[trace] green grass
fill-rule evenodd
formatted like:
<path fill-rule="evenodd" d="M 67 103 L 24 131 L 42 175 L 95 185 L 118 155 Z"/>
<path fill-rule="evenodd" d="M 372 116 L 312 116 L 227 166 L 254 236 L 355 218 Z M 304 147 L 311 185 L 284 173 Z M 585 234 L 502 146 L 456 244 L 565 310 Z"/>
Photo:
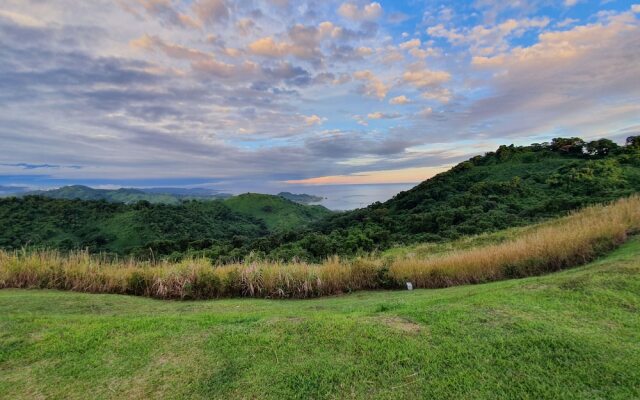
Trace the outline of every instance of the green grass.
<path fill-rule="evenodd" d="M 337 297 L 295 301 L 242 299 L 193 302 L 163 301 L 135 297 L 32 290 L 0 290 L 0 397 L 8 399 L 29 398 L 91 399 L 118 398 L 409 398 L 627 399 L 640 397 L 640 239 L 634 238 L 606 258 L 582 267 L 540 277 L 436 290 L 418 290 L 411 292 L 363 292 Z"/>

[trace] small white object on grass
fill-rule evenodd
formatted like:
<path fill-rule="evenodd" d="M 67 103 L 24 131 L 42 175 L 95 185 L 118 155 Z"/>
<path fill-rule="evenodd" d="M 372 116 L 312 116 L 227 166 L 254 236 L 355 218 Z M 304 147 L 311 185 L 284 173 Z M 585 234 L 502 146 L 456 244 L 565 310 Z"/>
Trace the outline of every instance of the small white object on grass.
<path fill-rule="evenodd" d="M 413 286 L 411 282 L 406 282 L 407 290 L 413 290 Z"/>

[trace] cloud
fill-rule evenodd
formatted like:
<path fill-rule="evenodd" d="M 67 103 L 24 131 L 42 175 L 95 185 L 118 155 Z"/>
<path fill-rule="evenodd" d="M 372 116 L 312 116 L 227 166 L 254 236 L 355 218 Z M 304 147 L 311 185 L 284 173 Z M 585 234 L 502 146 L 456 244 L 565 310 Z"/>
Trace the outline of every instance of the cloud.
<path fill-rule="evenodd" d="M 579 20 L 571 18 L 567 18 L 563 20 L 556 23 L 556 26 L 561 28 L 564 27 L 574 24 L 579 21 Z"/>
<path fill-rule="evenodd" d="M 441 103 L 447 103 L 452 100 L 453 94 L 448 88 L 438 87 L 423 92 L 421 96 L 425 99 L 429 100 L 433 100 L 437 101 Z"/>
<path fill-rule="evenodd" d="M 158 50 L 173 58 L 184 59 L 195 61 L 207 60 L 208 59 L 213 58 L 213 54 L 208 53 L 198 50 L 166 42 L 156 36 L 145 35 L 137 39 L 131 41 L 130 44 L 133 47 L 148 50 Z"/>
<path fill-rule="evenodd" d="M 20 163 L 10 164 L 6 163 L 2 163 L 1 166 L 17 167 L 28 170 L 39 169 L 57 169 L 62 167 L 61 165 L 55 164 L 40 164 Z M 79 166 L 70 166 L 70 167 L 78 169 L 82 167 Z"/>
<path fill-rule="evenodd" d="M 380 54 L 382 55 L 382 63 L 389 65 L 395 65 L 403 63 L 405 59 L 404 54 L 395 47 L 393 46 L 388 46 L 383 49 L 379 49 Z"/>
<path fill-rule="evenodd" d="M 377 2 L 372 2 L 372 3 L 365 5 L 361 7 L 353 3 L 343 3 L 338 9 L 338 14 L 345 18 L 350 19 L 356 21 L 373 21 L 378 19 L 382 14 L 383 10 L 381 5 Z"/>
<path fill-rule="evenodd" d="M 248 49 L 252 54 L 272 58 L 280 58 L 288 56 L 294 56 L 300 59 L 309 60 L 319 59 L 321 57 L 315 46 L 307 46 L 293 43 L 277 42 L 271 36 L 261 38 L 249 44 Z"/>
<path fill-rule="evenodd" d="M 343 31 L 342 27 L 335 26 L 332 22 L 328 21 L 322 21 L 318 26 L 318 31 L 321 37 L 327 37 L 338 38 L 342 35 Z"/>
<path fill-rule="evenodd" d="M 487 66 L 492 67 L 509 66 L 513 68 L 547 64 L 550 67 L 566 68 L 566 64 L 559 62 L 563 60 L 575 60 L 584 57 L 600 59 L 596 57 L 589 57 L 590 54 L 606 50 L 608 45 L 614 45 L 614 48 L 619 48 L 619 44 L 614 43 L 619 39 L 625 39 L 639 30 L 638 26 L 626 24 L 626 18 L 616 17 L 608 24 L 599 23 L 588 25 L 579 26 L 567 31 L 553 31 L 540 34 L 538 43 L 528 47 L 517 47 L 509 52 L 490 57 L 474 57 L 473 64 L 479 66 Z M 633 56 L 634 52 L 629 53 Z"/>
<path fill-rule="evenodd" d="M 360 56 L 369 56 L 373 54 L 373 49 L 369 48 L 371 47 L 367 47 L 361 46 L 363 47 L 359 47 L 356 49 L 356 53 Z"/>
<path fill-rule="evenodd" d="M 411 102 L 405 95 L 401 95 L 393 98 L 389 100 L 389 104 L 396 105 L 405 105 L 410 103 Z"/>
<path fill-rule="evenodd" d="M 357 123 L 358 124 L 362 126 L 368 126 L 369 124 L 365 117 L 361 115 L 353 115 L 352 117 Z"/>
<path fill-rule="evenodd" d="M 399 24 L 404 22 L 411 18 L 410 17 L 410 16 L 404 13 L 400 12 L 392 12 L 386 18 L 389 23 L 394 24 Z"/>
<path fill-rule="evenodd" d="M 353 74 L 353 77 L 357 80 L 364 82 L 363 92 L 368 96 L 376 97 L 381 100 L 385 98 L 388 91 L 389 91 L 389 87 L 383 83 L 381 79 L 377 77 L 374 73 L 368 70 L 361 70 L 363 71 L 358 71 Z"/>
<path fill-rule="evenodd" d="M 236 22 L 236 29 L 240 35 L 245 36 L 249 36 L 253 31 L 256 27 L 256 26 L 255 22 L 251 19 L 247 18 L 243 18 Z"/>
<path fill-rule="evenodd" d="M 424 108 L 416 114 L 418 117 L 422 118 L 426 118 L 430 117 L 433 113 L 433 111 L 431 107 L 426 107 Z"/>
<path fill-rule="evenodd" d="M 420 39 L 411 39 L 413 40 L 406 41 L 400 44 L 399 47 L 402 49 L 406 50 L 420 47 L 421 46 L 421 42 Z"/>
<path fill-rule="evenodd" d="M 455 29 L 447 29 L 441 24 L 428 28 L 427 33 L 434 37 L 444 38 L 456 45 L 466 45 L 470 47 L 472 54 L 482 56 L 493 54 L 510 48 L 509 39 L 520 37 L 530 30 L 542 29 L 549 25 L 550 19 L 546 17 L 537 18 L 509 19 L 498 24 L 488 26 L 480 25 L 465 28 L 461 30 Z"/>
<path fill-rule="evenodd" d="M 413 48 L 409 50 L 409 52 L 414 58 L 419 59 L 424 59 L 430 56 L 435 56 L 439 54 L 440 53 L 436 50 L 432 48 L 424 49 L 417 48 Z"/>
<path fill-rule="evenodd" d="M 276 43 L 276 41 L 271 37 L 264 37 L 255 41 L 249 45 L 249 49 L 253 54 L 260 55 L 268 57 L 281 57 L 288 54 L 289 50 L 290 50 L 289 45 Z"/>
<path fill-rule="evenodd" d="M 370 119 L 378 120 L 379 119 L 393 119 L 400 118 L 402 114 L 396 113 L 388 113 L 378 112 L 368 113 L 367 117 Z"/>
<path fill-rule="evenodd" d="M 196 71 L 203 73 L 214 75 L 221 78 L 238 79 L 243 79 L 250 78 L 257 75 L 259 70 L 258 65 L 252 62 L 246 61 L 239 65 L 230 64 L 213 59 L 205 59 L 207 60 L 196 61 L 192 64 L 192 68 Z"/>
<path fill-rule="evenodd" d="M 28 27 L 44 27 L 46 24 L 42 21 L 31 16 L 23 14 L 4 10 L 0 10 L 0 18 L 6 18 L 18 25 Z"/>
<path fill-rule="evenodd" d="M 640 94 L 640 84 L 637 79 L 640 61 L 640 27 L 636 19 L 627 12 L 600 22 L 577 26 L 569 30 L 547 32 L 540 34 L 536 43 L 526 47 L 516 47 L 506 52 L 490 57 L 473 57 L 473 63 L 477 68 L 494 72 L 496 77 L 493 83 L 494 94 L 475 103 L 469 116 L 469 122 L 499 118 L 504 121 L 512 121 L 514 126 L 519 126 L 519 132 L 549 129 L 553 126 L 575 126 L 587 116 L 598 125 L 602 125 L 616 114 L 620 120 L 628 118 L 633 109 L 631 100 Z M 495 135 L 506 133 L 501 128 Z M 506 130 L 513 125 L 504 124 Z"/>
<path fill-rule="evenodd" d="M 167 24 L 192 28 L 199 28 L 200 24 L 187 14 L 179 12 L 176 10 L 170 0 L 133 0 L 129 2 L 122 0 L 116 0 L 117 4 L 125 10 L 134 14 L 135 15 L 139 15 L 136 10 L 136 6 L 140 6 L 147 14 Z"/>
<path fill-rule="evenodd" d="M 162 52 L 171 58 L 187 60 L 191 62 L 191 66 L 194 71 L 204 73 L 211 74 L 223 78 L 245 78 L 257 76 L 260 70 L 257 64 L 249 61 L 245 61 L 238 65 L 227 63 L 217 60 L 214 54 L 191 48 L 171 43 L 166 42 L 159 38 L 154 36 L 146 35 L 130 42 L 131 47 L 148 50 L 157 50 Z"/>
<path fill-rule="evenodd" d="M 504 18 L 510 18 L 515 15 L 520 16 L 526 16 L 538 13 L 542 9 L 549 7 L 551 3 L 546 0 L 507 1 L 485 0 L 475 0 L 473 3 L 475 10 L 482 15 L 485 24 L 494 24 L 498 21 Z"/>
<path fill-rule="evenodd" d="M 226 0 L 197 0 L 193 5 L 194 11 L 202 23 L 210 24 L 227 20 L 229 18 L 230 12 L 229 6 Z"/>
<path fill-rule="evenodd" d="M 402 77 L 403 81 L 419 89 L 424 89 L 437 88 L 442 84 L 448 82 L 451 78 L 450 73 L 443 71 L 431 70 L 424 68 L 420 65 L 415 65 L 403 73 Z"/>
<path fill-rule="evenodd" d="M 464 35 L 460 34 L 455 30 L 445 28 L 443 24 L 439 24 L 434 26 L 433 26 L 426 29 L 426 33 L 434 37 L 438 37 L 445 38 L 451 42 L 454 43 L 464 40 Z"/>
<path fill-rule="evenodd" d="M 315 115 L 305 116 L 304 115 L 304 120 L 305 124 L 310 126 L 317 125 L 321 125 L 325 119 L 322 118 L 314 114 Z"/>
<path fill-rule="evenodd" d="M 4 3 L 0 15 L 0 126 L 3 156 L 0 174 L 36 175 L 46 173 L 53 179 L 194 179 L 200 182 L 224 180 L 233 185 L 333 177 L 342 182 L 363 182 L 358 173 L 383 178 L 372 170 L 393 171 L 450 164 L 454 158 L 485 151 L 503 143 L 541 141 L 557 135 L 618 136 L 638 131 L 640 43 L 638 5 L 586 3 L 566 21 L 562 3 L 547 7 L 545 1 L 496 2 L 492 0 L 477 0 L 464 6 L 430 7 L 421 2 L 404 3 L 402 11 L 411 17 L 391 26 L 393 15 L 367 2 L 351 1 L 346 15 L 335 15 L 340 3 L 298 1 L 213 1 L 141 0 L 119 1 L 117 7 L 106 1 L 87 2 L 23 0 Z M 19 164 L 61 166 L 26 169 Z M 454 155 L 450 149 L 469 149 Z"/>

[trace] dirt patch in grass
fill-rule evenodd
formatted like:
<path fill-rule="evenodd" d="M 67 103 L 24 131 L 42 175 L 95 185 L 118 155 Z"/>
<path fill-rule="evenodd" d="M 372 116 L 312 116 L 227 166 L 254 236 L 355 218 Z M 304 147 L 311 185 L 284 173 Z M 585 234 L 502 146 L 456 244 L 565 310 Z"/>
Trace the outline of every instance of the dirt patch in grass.
<path fill-rule="evenodd" d="M 562 290 L 577 291 L 582 291 L 590 287 L 590 277 L 586 276 L 581 276 L 574 278 L 565 280 L 558 285 Z"/>

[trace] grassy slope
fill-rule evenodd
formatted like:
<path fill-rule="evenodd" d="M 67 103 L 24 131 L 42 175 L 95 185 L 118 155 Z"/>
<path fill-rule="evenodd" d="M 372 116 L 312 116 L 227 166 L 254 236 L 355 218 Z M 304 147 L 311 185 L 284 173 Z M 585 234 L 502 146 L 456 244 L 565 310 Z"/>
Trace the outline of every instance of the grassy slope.
<path fill-rule="evenodd" d="M 251 193 L 241 194 L 225 200 L 223 203 L 236 212 L 242 214 L 251 216 L 265 221 L 267 227 L 271 230 L 300 228 L 302 226 L 306 225 L 332 213 L 323 206 L 299 204 L 279 196 Z"/>
<path fill-rule="evenodd" d="M 0 398 L 33 398 L 46 395 L 50 398 L 509 398 L 625 399 L 640 397 L 640 241 L 637 237 L 603 260 L 579 268 L 541 277 L 445 289 L 408 292 L 365 292 L 339 297 L 302 301 L 233 300 L 193 302 L 161 301 L 134 297 L 41 291 L 0 290 Z"/>
<path fill-rule="evenodd" d="M 439 255 L 456 250 L 464 250 L 476 248 L 494 244 L 498 244 L 519 238 L 535 230 L 540 227 L 551 226 L 558 220 L 556 218 L 551 220 L 521 227 L 513 227 L 494 232 L 490 232 L 474 235 L 464 236 L 455 240 L 439 242 L 428 242 L 402 246 L 394 246 L 384 251 L 380 252 L 381 257 L 385 257 L 393 259 L 414 256 L 425 258 L 435 255 Z"/>

